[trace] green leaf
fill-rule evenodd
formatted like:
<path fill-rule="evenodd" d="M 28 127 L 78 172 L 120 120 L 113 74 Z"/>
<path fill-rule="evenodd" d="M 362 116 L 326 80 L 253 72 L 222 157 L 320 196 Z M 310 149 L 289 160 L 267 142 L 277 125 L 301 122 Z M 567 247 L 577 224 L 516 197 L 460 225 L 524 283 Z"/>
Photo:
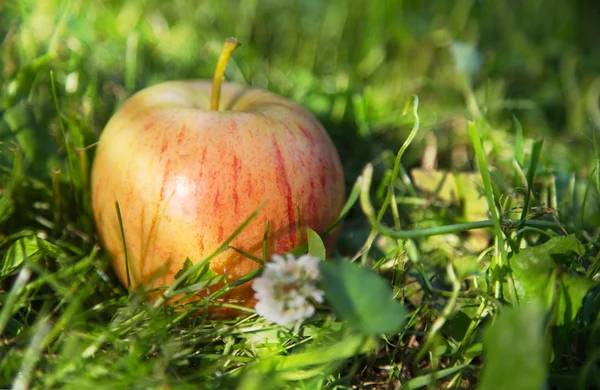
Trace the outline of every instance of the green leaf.
<path fill-rule="evenodd" d="M 36 262 L 45 257 L 57 258 L 63 251 L 57 246 L 34 235 L 30 235 L 19 239 L 12 244 L 3 256 L 2 266 L 0 269 L 0 278 L 3 278 L 13 273 L 27 260 Z"/>
<path fill-rule="evenodd" d="M 557 268 L 552 256 L 566 254 L 570 252 L 574 252 L 579 255 L 584 254 L 584 246 L 572 235 L 570 236 L 554 237 L 544 244 L 534 247 L 523 249 L 511 259 L 511 267 L 516 289 L 521 303 L 526 302 L 541 301 L 545 300 L 548 287 L 552 272 Z"/>
<path fill-rule="evenodd" d="M 321 287 L 324 292 L 328 301 L 333 307 L 340 318 L 347 321 L 350 325 L 366 335 L 388 334 L 398 331 L 404 323 L 407 312 L 403 305 L 393 299 L 391 286 L 374 272 L 345 260 L 336 260 L 321 263 L 322 280 Z"/>
<path fill-rule="evenodd" d="M 470 346 L 465 350 L 464 355 L 465 357 L 469 358 L 473 358 L 477 357 L 481 355 L 483 351 L 483 344 L 481 343 L 477 343 Z"/>
<path fill-rule="evenodd" d="M 218 275 L 218 274 L 213 271 L 209 268 L 210 263 L 206 262 L 200 266 L 197 270 L 188 276 L 186 280 L 185 279 L 182 286 L 189 286 L 203 282 L 208 281 Z M 182 267 L 175 275 L 176 280 L 180 278 L 183 274 L 194 266 L 194 263 L 187 257 Z"/>
<path fill-rule="evenodd" d="M 520 390 L 543 389 L 547 374 L 548 357 L 545 351 L 544 328 L 544 309 L 538 305 L 526 305 L 515 308 L 508 308 L 501 314 L 487 331 L 484 338 L 484 348 L 486 352 L 483 370 L 477 389 L 482 390 Z"/>
<path fill-rule="evenodd" d="M 545 304 L 545 309 L 550 309 L 552 302 L 556 301 L 556 324 L 561 325 L 572 322 L 583 303 L 583 299 L 589 290 L 599 285 L 598 283 L 585 277 L 572 274 L 566 269 L 560 269 L 561 265 L 556 263 L 553 256 L 564 255 L 574 252 L 578 255 L 584 255 L 585 249 L 582 244 L 573 236 L 565 236 L 561 237 L 555 237 L 543 244 L 536 247 L 522 249 L 520 253 L 511 259 L 511 265 L 516 289 L 521 303 L 539 302 Z M 555 290 L 558 296 L 554 298 Z"/>
<path fill-rule="evenodd" d="M 175 279 L 179 279 L 183 274 L 186 271 L 191 268 L 192 268 L 193 264 L 189 258 L 187 258 L 184 263 L 181 269 L 176 273 L 174 277 Z"/>
<path fill-rule="evenodd" d="M 308 243 L 308 253 L 313 256 L 322 260 L 326 260 L 326 250 L 323 242 L 321 238 L 318 233 L 308 227 L 306 230 Z"/>
<path fill-rule="evenodd" d="M 583 303 L 583 299 L 591 289 L 598 286 L 598 283 L 590 279 L 569 274 L 564 274 L 561 278 L 560 298 L 558 302 L 558 308 L 557 325 L 561 325 L 573 322 L 577 314 Z"/>

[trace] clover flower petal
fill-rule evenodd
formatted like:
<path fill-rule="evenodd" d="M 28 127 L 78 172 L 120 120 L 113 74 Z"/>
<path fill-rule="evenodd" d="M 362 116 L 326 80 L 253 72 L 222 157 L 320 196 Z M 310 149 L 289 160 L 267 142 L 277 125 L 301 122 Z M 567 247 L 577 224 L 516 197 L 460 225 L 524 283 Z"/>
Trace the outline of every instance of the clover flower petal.
<path fill-rule="evenodd" d="M 258 301 L 255 308 L 258 314 L 280 325 L 287 325 L 311 317 L 315 312 L 314 303 L 323 303 L 323 292 L 316 287 L 316 283 L 320 278 L 319 259 L 309 255 L 304 255 L 297 258 L 290 254 L 284 256 L 273 255 L 271 261 L 265 265 L 264 273 L 252 283 Z"/>

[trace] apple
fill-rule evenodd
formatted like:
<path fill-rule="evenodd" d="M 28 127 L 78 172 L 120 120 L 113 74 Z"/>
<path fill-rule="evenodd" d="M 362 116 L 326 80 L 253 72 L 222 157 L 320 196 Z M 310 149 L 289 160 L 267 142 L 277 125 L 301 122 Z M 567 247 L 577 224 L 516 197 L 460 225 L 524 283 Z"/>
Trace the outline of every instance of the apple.
<path fill-rule="evenodd" d="M 129 266 L 130 287 L 150 289 L 170 285 L 187 258 L 196 263 L 207 257 L 255 211 L 264 203 L 260 213 L 229 245 L 261 258 L 266 223 L 269 222 L 267 256 L 284 253 L 306 242 L 306 227 L 322 233 L 337 219 L 345 200 L 345 186 L 341 162 L 333 143 L 320 123 L 307 111 L 293 102 L 269 92 L 234 83 L 220 83 L 228 60 L 238 43 L 229 37 L 218 62 L 213 82 L 200 80 L 164 82 L 141 90 L 126 101 L 108 122 L 100 137 L 93 164 L 91 181 L 93 213 L 101 245 L 108 253 L 117 276 L 127 287 L 128 277 L 121 227 L 115 205 L 119 204 Z M 256 262 L 230 249 L 216 256 L 210 263 L 210 270 L 226 276 L 230 283 L 260 266 Z M 221 301 L 252 308 L 256 302 L 249 282 L 230 291 Z M 325 243 L 330 250 L 335 243 L 335 233 Z M 238 314 L 233 310 L 223 308 L 225 315 Z M 197 299 L 205 298 L 207 292 L 203 291 Z"/>

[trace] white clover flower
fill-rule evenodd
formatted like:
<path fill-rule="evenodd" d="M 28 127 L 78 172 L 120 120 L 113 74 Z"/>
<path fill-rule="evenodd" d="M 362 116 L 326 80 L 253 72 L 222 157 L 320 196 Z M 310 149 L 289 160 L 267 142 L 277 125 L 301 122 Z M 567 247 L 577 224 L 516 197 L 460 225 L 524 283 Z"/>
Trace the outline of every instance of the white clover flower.
<path fill-rule="evenodd" d="M 319 259 L 309 255 L 303 255 L 296 259 L 293 255 L 287 254 L 285 258 L 278 255 L 272 255 L 272 261 L 266 264 L 263 274 L 253 282 L 253 288 L 258 302 L 255 308 L 258 314 L 280 325 L 288 325 L 292 323 L 312 316 L 315 312 L 314 302 L 323 303 L 323 292 L 316 287 L 316 282 L 320 279 Z"/>

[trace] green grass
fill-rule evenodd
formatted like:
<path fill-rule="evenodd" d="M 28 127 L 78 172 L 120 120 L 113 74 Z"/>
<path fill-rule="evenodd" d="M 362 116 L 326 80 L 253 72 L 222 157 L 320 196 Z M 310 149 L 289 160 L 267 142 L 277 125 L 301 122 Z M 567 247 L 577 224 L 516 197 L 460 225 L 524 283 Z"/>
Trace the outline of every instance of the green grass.
<path fill-rule="evenodd" d="M 354 388 L 478 387 L 482 389 L 590 388 L 600 386 L 600 286 L 600 87 L 599 8 L 594 1 L 538 0 L 524 2 L 476 1 L 260 1 L 25 1 L 9 0 L 0 4 L 1 69 L 0 88 L 0 387 L 31 388 Z M 89 176 L 96 140 L 113 111 L 136 90 L 166 80 L 211 77 L 224 37 L 235 36 L 242 44 L 227 69 L 226 78 L 275 91 L 310 109 L 326 127 L 342 157 L 349 195 L 348 208 L 338 246 L 324 271 L 328 300 L 309 321 L 290 329 L 272 324 L 252 313 L 234 320 L 211 320 L 187 310 L 147 304 L 142 294 L 130 293 L 118 282 L 96 238 L 91 211 Z M 384 298 L 374 306 L 360 297 L 367 289 Z M 339 259 L 354 260 L 356 267 L 339 266 Z M 395 324 L 392 331 L 376 321 Z M 311 251 L 320 251 L 314 236 Z"/>

